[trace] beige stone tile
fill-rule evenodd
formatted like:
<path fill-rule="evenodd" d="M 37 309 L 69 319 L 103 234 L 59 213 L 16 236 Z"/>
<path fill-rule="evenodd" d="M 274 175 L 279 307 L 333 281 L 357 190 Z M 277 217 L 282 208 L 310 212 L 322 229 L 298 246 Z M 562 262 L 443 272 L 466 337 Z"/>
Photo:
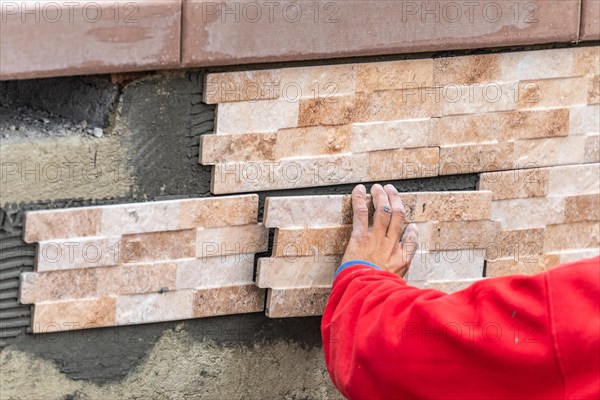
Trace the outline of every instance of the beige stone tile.
<path fill-rule="evenodd" d="M 600 135 L 596 134 L 597 135 L 587 135 L 585 141 L 585 145 L 584 163 L 600 163 Z"/>
<path fill-rule="evenodd" d="M 96 270 L 85 270 L 78 270 L 56 271 L 42 273 L 36 272 L 26 272 L 21 274 L 20 279 L 20 296 L 19 301 L 23 304 L 29 304 L 38 303 L 46 301 L 57 301 L 69 299 L 86 298 L 97 297 L 97 274 Z"/>
<path fill-rule="evenodd" d="M 322 98 L 329 99 L 334 97 L 343 95 L 354 94 L 356 89 L 358 68 L 357 64 L 342 64 L 338 65 L 330 65 L 290 68 L 281 69 L 282 80 L 281 85 L 282 99 L 289 101 L 294 102 L 300 99 L 317 98 Z"/>
<path fill-rule="evenodd" d="M 415 120 L 405 120 L 381 122 L 358 123 L 352 125 L 352 132 L 351 149 L 353 153 L 404 148 L 410 148 L 427 147 L 429 142 L 430 119 L 417 119 Z"/>
<path fill-rule="evenodd" d="M 235 314 L 262 312 L 265 306 L 265 290 L 260 289 L 253 285 L 245 285 L 241 286 L 230 286 L 211 289 L 201 289 L 194 291 L 193 306 L 193 318 L 197 318 Z"/>
<path fill-rule="evenodd" d="M 402 202 L 405 208 L 405 217 L 407 221 L 414 221 L 414 210 L 416 206 L 417 193 L 399 193 Z M 342 210 L 342 224 L 352 224 L 353 218 L 351 199 L 351 195 L 346 195 L 344 198 Z M 372 201 L 371 195 L 368 193 L 366 200 L 369 213 L 369 223 L 372 224 L 373 215 L 375 210 Z"/>
<path fill-rule="evenodd" d="M 467 288 L 473 284 L 477 282 L 484 280 L 482 279 L 467 279 L 465 280 L 437 281 L 414 281 L 408 282 L 409 285 L 417 287 L 423 289 L 432 289 L 440 291 L 447 293 L 452 293 L 460 291 Z"/>
<path fill-rule="evenodd" d="M 483 278 L 484 259 L 482 250 L 452 250 L 450 251 L 429 252 L 419 251 L 414 257 L 411 266 L 405 279 L 409 281 L 454 280 Z"/>
<path fill-rule="evenodd" d="M 322 196 L 275 197 L 266 197 L 263 224 L 268 228 L 296 228 L 319 227 L 336 227 L 342 224 L 342 209 L 344 201 L 344 195 L 326 195 Z"/>
<path fill-rule="evenodd" d="M 180 201 L 163 201 L 159 202 L 138 203 L 104 206 L 98 208 L 101 213 L 100 233 L 104 236 L 113 236 L 127 234 L 132 234 L 173 230 L 178 228 L 177 224 L 180 214 Z"/>
<path fill-rule="evenodd" d="M 509 258 L 518 259 L 529 259 L 542 253 L 543 249 L 544 232 L 544 228 L 534 228 L 530 229 L 498 230 L 495 242 L 489 244 L 486 248 L 486 260 L 492 261 Z"/>
<path fill-rule="evenodd" d="M 72 238 L 73 237 L 98 236 L 100 228 L 101 213 L 100 209 L 96 207 L 89 207 L 87 208 L 33 211 L 25 213 L 24 231 L 23 239 L 26 243 L 30 243 L 51 240 Z"/>
<path fill-rule="evenodd" d="M 300 100 L 299 109 L 298 126 L 303 127 L 309 126 L 349 124 L 358 120 L 364 120 L 366 117 L 366 104 L 364 96 L 352 95 L 345 95 L 328 98 L 312 98 Z"/>
<path fill-rule="evenodd" d="M 592 48 L 564 48 L 533 51 L 518 51 L 493 54 L 438 58 L 434 60 L 434 74 L 435 82 L 440 85 L 458 84 L 463 85 L 492 82 L 512 82 L 520 80 L 528 80 L 562 78 L 586 75 L 594 71 L 593 62 L 597 56 Z"/>
<path fill-rule="evenodd" d="M 574 164 L 579 164 L 584 162 L 585 154 L 585 145 L 586 137 L 581 135 L 565 137 L 523 140 L 517 140 L 514 145 L 514 158 L 516 165 L 528 168 Z"/>
<path fill-rule="evenodd" d="M 372 122 L 430 118 L 442 115 L 442 105 L 441 96 L 438 89 L 422 88 L 413 89 L 382 91 L 370 93 L 362 93 L 357 95 L 358 100 L 358 104 L 363 106 L 358 111 L 365 110 L 367 112 L 352 114 L 352 122 Z"/>
<path fill-rule="evenodd" d="M 203 101 L 208 104 L 213 104 L 229 102 L 250 101 L 276 99 L 280 97 L 281 93 L 281 70 L 277 69 L 265 70 L 242 71 L 219 73 L 211 73 L 206 76 L 203 92 Z"/>
<path fill-rule="evenodd" d="M 555 110 L 545 110 L 522 112 L 511 112 L 450 116 L 446 116 L 432 121 L 432 126 L 429 145 L 438 145 L 442 146 L 455 145 L 480 144 L 500 142 L 518 139 L 567 136 L 569 129 L 569 109 L 557 109 Z"/>
<path fill-rule="evenodd" d="M 464 86 L 458 85 L 448 85 L 441 88 L 441 112 L 443 116 L 450 115 L 473 114 L 516 110 L 517 106 L 517 88 L 515 83 L 504 83 L 490 82 L 483 84 L 476 84 Z"/>
<path fill-rule="evenodd" d="M 582 249 L 563 251 L 555 253 L 550 253 L 550 255 L 558 255 L 560 258 L 560 264 L 562 264 L 577 261 L 584 259 L 592 258 L 596 257 L 600 255 L 600 248 L 593 249 Z"/>
<path fill-rule="evenodd" d="M 344 153 L 348 153 L 350 149 L 351 127 L 347 125 L 341 125 L 339 126 L 317 126 L 302 128 L 293 128 L 281 130 L 277 132 L 275 151 L 275 158 L 279 160 L 287 158 L 296 158 L 333 155 Z"/>
<path fill-rule="evenodd" d="M 100 296 L 152 293 L 170 291 L 175 289 L 177 267 L 176 262 L 167 261 L 167 262 L 144 263 L 124 265 L 99 269 L 96 270 L 97 282 L 97 294 Z"/>
<path fill-rule="evenodd" d="M 557 255 L 539 254 L 541 255 L 530 255 L 523 257 L 513 257 L 503 258 L 487 262 L 486 267 L 486 277 L 497 277 L 517 274 L 532 275 L 543 272 L 558 265 L 560 262 L 560 257 Z"/>
<path fill-rule="evenodd" d="M 424 148 L 385 150 L 368 153 L 368 181 L 380 181 L 402 179 L 409 179 L 438 176 L 439 154 L 439 149 L 436 147 L 422 147 Z"/>
<path fill-rule="evenodd" d="M 588 101 L 589 78 L 585 77 L 575 77 L 571 78 L 567 78 L 540 80 L 520 81 L 518 91 L 515 91 L 518 101 L 518 110 L 535 109 L 540 109 L 556 107 L 568 107 L 580 105 L 586 105 Z"/>
<path fill-rule="evenodd" d="M 47 271 L 70 269 L 81 269 L 115 265 L 119 264 L 120 260 L 120 236 L 113 237 L 93 237 L 79 238 L 75 237 L 71 239 L 48 241 L 43 241 L 39 243 L 36 249 L 36 271 L 42 272 Z"/>
<path fill-rule="evenodd" d="M 506 54 L 490 54 L 486 55 L 479 55 L 437 58 L 433 60 L 433 75 L 435 84 L 439 86 L 454 85 L 470 85 L 480 83 L 485 83 L 500 80 L 505 80 L 505 75 L 510 71 L 503 71 L 502 65 L 502 61 L 506 58 Z M 514 80 L 514 76 L 508 76 L 509 80 Z"/>
<path fill-rule="evenodd" d="M 298 101 L 287 101 L 283 99 L 277 100 L 264 100 L 249 102 L 221 103 L 217 107 L 215 125 L 215 133 L 220 134 L 266 133 L 278 131 L 280 129 L 294 127 L 298 126 L 299 106 Z"/>
<path fill-rule="evenodd" d="M 426 87 L 428 88 L 433 86 L 433 70 L 434 60 L 429 59 L 411 60 L 404 60 L 385 62 L 378 62 L 358 64 L 358 81 L 356 90 L 359 92 L 371 92 L 385 90 L 405 89 Z"/>
<path fill-rule="evenodd" d="M 496 246 L 498 233 L 500 230 L 500 225 L 498 221 L 481 220 L 477 221 L 453 221 L 429 222 L 430 228 L 426 238 L 427 242 L 420 238 L 420 249 L 423 251 L 443 251 L 468 250 L 476 249 L 485 250 Z"/>
<path fill-rule="evenodd" d="M 138 324 L 165 321 L 179 320 L 193 318 L 193 306 L 194 290 L 178 290 L 169 292 L 118 296 L 116 302 L 116 321 L 118 325 Z"/>
<path fill-rule="evenodd" d="M 587 105 L 585 106 L 577 106 L 569 109 L 570 116 L 569 117 L 569 135 L 600 134 L 600 105 Z"/>
<path fill-rule="evenodd" d="M 503 121 L 506 115 L 511 113 L 491 113 L 489 114 L 446 116 L 432 119 L 431 126 L 431 131 L 429 137 L 429 146 L 436 146 L 461 145 L 474 144 L 494 143 L 503 138 L 504 134 L 504 125 Z"/>
<path fill-rule="evenodd" d="M 239 163 L 218 164 L 213 172 L 212 186 L 211 191 L 215 194 L 221 194 L 310 187 L 337 185 L 348 183 L 362 182 L 367 175 L 367 154 L 356 154 L 355 155 L 325 156 L 307 158 L 285 159 L 274 162 L 261 162 Z"/>
<path fill-rule="evenodd" d="M 332 283 L 334 273 L 340 265 L 341 255 L 327 255 L 314 253 L 314 255 L 302 257 L 298 256 L 294 256 L 263 258 L 259 259 L 257 274 L 257 286 L 264 288 L 284 289 L 291 288 L 318 287 L 330 287 Z"/>
<path fill-rule="evenodd" d="M 359 93 L 355 95 L 338 97 L 326 99 L 312 99 L 302 100 L 300 104 L 299 126 L 328 125 L 335 125 L 362 122 L 373 122 L 426 118 L 439 115 L 440 102 L 436 100 L 436 95 L 426 95 L 420 90 L 391 90 L 368 93 Z"/>
<path fill-rule="evenodd" d="M 501 221 L 502 229 L 522 229 L 543 227 L 549 224 L 560 224 L 564 222 L 565 199 L 561 197 L 540 197 L 536 198 L 514 199 L 496 201 L 492 202 L 492 219 Z"/>
<path fill-rule="evenodd" d="M 214 288 L 240 284 L 252 284 L 254 280 L 254 254 L 237 254 L 232 255 L 182 260 L 176 261 L 176 290 L 187 289 Z"/>
<path fill-rule="evenodd" d="M 600 193 L 600 163 L 591 164 L 564 166 L 549 168 L 549 173 L 548 194 L 554 196 L 565 196 L 589 194 Z"/>
<path fill-rule="evenodd" d="M 573 48 L 574 56 L 574 75 L 595 75 L 600 74 L 600 46 L 596 45 L 592 46 L 584 46 Z M 585 2 L 589 0 L 582 0 Z"/>
<path fill-rule="evenodd" d="M 115 298 L 111 297 L 103 297 L 101 298 L 82 299 L 51 302 L 46 302 L 38 303 L 34 306 L 32 320 L 32 329 L 34 333 L 41 333 L 111 326 L 118 324 L 115 318 Z"/>
<path fill-rule="evenodd" d="M 469 192 L 422 192 L 416 194 L 416 204 L 413 215 L 413 222 L 425 222 L 434 220 L 441 221 L 464 221 L 488 219 L 490 215 L 492 197 L 492 193 L 488 191 L 471 191 Z"/>
<path fill-rule="evenodd" d="M 176 267 L 174 263 L 164 262 L 166 263 L 156 263 L 136 264 L 85 269 L 27 273 L 21 274 L 21 302 L 25 304 L 66 300 L 74 300 L 84 298 L 92 298 L 108 296 L 115 296 L 121 294 L 132 294 L 147 293 L 172 290 L 175 288 L 175 279 Z"/>
<path fill-rule="evenodd" d="M 294 229 L 280 228 L 276 230 L 275 235 L 273 249 L 273 257 L 293 258 L 297 256 L 311 256 L 318 257 L 322 256 L 343 254 L 347 245 L 352 229 L 352 225 L 343 225 L 338 227 L 309 228 L 299 229 Z"/>
<path fill-rule="evenodd" d="M 594 193 L 596 194 L 591 194 L 568 197 L 566 198 L 565 209 L 565 223 L 569 223 L 591 221 L 600 221 L 600 193 Z"/>
<path fill-rule="evenodd" d="M 121 263 L 138 263 L 148 261 L 171 260 L 189 258 L 195 257 L 196 249 L 196 229 L 189 229 L 187 230 L 147 233 L 143 234 L 123 235 L 121 243 Z"/>
<path fill-rule="evenodd" d="M 267 251 L 268 245 L 268 230 L 261 224 L 252 224 L 248 225 L 231 226 L 218 228 L 199 228 L 196 233 L 196 253 L 196 258 L 219 257 L 235 254 L 247 254 Z"/>
<path fill-rule="evenodd" d="M 565 48 L 563 49 L 554 49 L 534 51 L 520 51 L 503 54 L 503 68 L 506 73 L 514 73 L 516 80 L 533 80 L 544 79 L 567 78 L 585 75 L 580 69 L 577 60 L 582 57 L 572 48 Z"/>
<path fill-rule="evenodd" d="M 212 165 L 223 162 L 263 160 L 274 160 L 274 156 L 277 134 L 275 133 L 256 134 L 253 133 L 249 134 L 221 135 L 202 135 L 200 141 L 200 163 L 206 165 Z"/>
<path fill-rule="evenodd" d="M 252 194 L 250 195 L 189 199 L 179 201 L 181 211 L 178 223 L 178 229 L 184 229 L 200 227 L 207 228 L 211 228 L 252 224 L 257 222 L 258 214 L 258 195 Z"/>
<path fill-rule="evenodd" d="M 563 137 L 569 134 L 569 109 L 553 109 L 551 110 L 546 110 L 526 111 L 507 113 L 508 118 L 504 119 L 504 129 L 502 139 L 506 141 L 511 140 L 527 139 L 548 138 Z"/>
<path fill-rule="evenodd" d="M 595 76 L 588 78 L 588 98 L 587 103 L 591 105 L 593 104 L 597 105 L 600 104 L 600 75 L 595 75 Z"/>
<path fill-rule="evenodd" d="M 298 288 L 294 289 L 287 289 L 283 290 L 269 289 L 267 294 L 266 313 L 267 317 L 274 318 L 301 317 L 322 315 L 331 291 L 331 288 Z"/>
<path fill-rule="evenodd" d="M 448 146 L 440 147 L 440 175 L 450 175 L 513 169 L 515 165 L 514 155 L 515 149 L 514 143 L 510 142 L 506 143 L 502 143 L 475 145 L 466 145 Z"/>
<path fill-rule="evenodd" d="M 503 171 L 484 173 L 480 175 L 478 190 L 488 190 L 493 192 L 493 200 L 498 200 L 533 197 L 542 197 L 546 195 L 548 191 L 548 182 L 550 173 L 548 169 L 526 169 L 510 171 Z"/>

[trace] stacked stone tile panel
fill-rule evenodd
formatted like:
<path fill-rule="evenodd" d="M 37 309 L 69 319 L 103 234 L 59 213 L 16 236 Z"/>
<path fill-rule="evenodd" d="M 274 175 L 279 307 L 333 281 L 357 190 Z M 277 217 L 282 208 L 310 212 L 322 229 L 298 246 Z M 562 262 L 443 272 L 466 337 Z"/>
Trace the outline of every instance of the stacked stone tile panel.
<path fill-rule="evenodd" d="M 492 218 L 500 223 L 500 227 L 497 247 L 487 251 L 487 276 L 498 276 L 516 273 L 532 274 L 546 270 L 561 263 L 594 256 L 600 254 L 600 163 L 487 173 L 481 175 L 479 188 L 485 190 L 491 190 L 494 194 L 491 209 Z"/>
<path fill-rule="evenodd" d="M 257 286 L 268 289 L 267 300 L 267 315 L 274 318 L 281 317 L 321 315 L 332 283 L 334 273 L 339 265 L 351 232 L 352 210 L 349 194 L 325 196 L 268 197 L 265 204 L 264 223 L 267 228 L 276 228 L 272 257 L 258 259 Z M 438 192 L 402 193 L 401 197 L 407 209 L 407 218 L 416 223 L 420 233 L 419 249 L 407 278 L 409 283 L 425 287 L 460 287 L 482 278 L 488 241 L 493 242 L 500 223 L 491 220 L 492 193 L 487 191 L 472 192 Z M 372 219 L 373 207 L 369 197 L 370 214 Z"/>
<path fill-rule="evenodd" d="M 210 74 L 206 78 L 205 103 L 218 103 L 215 133 L 201 137 L 200 163 L 213 166 L 212 192 L 220 194 L 416 178 L 596 162 L 599 156 L 600 74 L 600 47 L 586 47 L 441 58 L 279 69 Z"/>
<path fill-rule="evenodd" d="M 257 222 L 258 210 L 258 195 L 245 195 L 232 197 L 195 199 L 30 212 L 26 214 L 24 238 L 27 243 L 37 242 L 36 270 L 21 275 L 20 302 L 34 305 L 32 325 L 34 332 L 41 332 L 144 323 L 263 311 L 266 292 L 254 286 L 254 254 L 268 250 L 268 230 Z"/>

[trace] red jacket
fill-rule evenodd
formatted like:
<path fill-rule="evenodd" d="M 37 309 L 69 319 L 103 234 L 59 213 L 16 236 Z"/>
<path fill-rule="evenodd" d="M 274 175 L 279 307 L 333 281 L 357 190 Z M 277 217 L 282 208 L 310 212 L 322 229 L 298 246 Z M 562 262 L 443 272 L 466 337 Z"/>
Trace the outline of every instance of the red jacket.
<path fill-rule="evenodd" d="M 345 269 L 336 277 L 322 320 L 322 333 L 326 364 L 334 384 L 347 398 L 355 399 L 600 399 L 600 257 L 561 266 L 535 276 L 511 276 L 482 280 L 464 290 L 451 294 L 429 289 L 419 289 L 409 286 L 397 275 L 364 265 L 355 265 Z"/>

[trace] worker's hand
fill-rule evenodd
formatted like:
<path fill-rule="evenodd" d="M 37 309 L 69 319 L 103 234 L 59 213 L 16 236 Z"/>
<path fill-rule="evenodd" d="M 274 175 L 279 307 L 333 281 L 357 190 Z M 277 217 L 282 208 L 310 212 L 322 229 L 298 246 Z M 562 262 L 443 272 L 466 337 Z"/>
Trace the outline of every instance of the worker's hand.
<path fill-rule="evenodd" d="M 386 270 L 397 274 L 403 277 L 409 269 L 411 262 L 418 247 L 418 232 L 416 226 L 405 221 L 405 209 L 398 192 L 393 185 L 382 186 L 377 184 L 370 189 L 375 209 L 372 228 L 369 229 L 368 215 L 369 213 L 366 201 L 366 189 L 364 185 L 357 186 L 352 192 L 353 226 L 351 237 L 341 263 L 354 260 L 361 260 L 370 262 Z"/>

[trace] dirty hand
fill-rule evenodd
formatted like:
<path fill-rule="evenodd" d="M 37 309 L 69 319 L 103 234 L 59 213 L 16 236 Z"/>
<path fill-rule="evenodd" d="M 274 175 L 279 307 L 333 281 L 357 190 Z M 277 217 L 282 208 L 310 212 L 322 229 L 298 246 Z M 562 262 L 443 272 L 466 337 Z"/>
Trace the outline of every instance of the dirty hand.
<path fill-rule="evenodd" d="M 354 260 L 368 261 L 386 270 L 397 274 L 403 277 L 408 270 L 414 255 L 418 247 L 418 232 L 416 226 L 405 221 L 405 209 L 398 192 L 392 185 L 381 186 L 377 184 L 372 187 L 371 191 L 375 212 L 373 219 L 373 227 L 369 229 L 368 215 L 369 213 L 366 201 L 366 188 L 362 185 L 357 186 L 352 192 L 353 226 L 351 237 L 341 263 Z"/>

